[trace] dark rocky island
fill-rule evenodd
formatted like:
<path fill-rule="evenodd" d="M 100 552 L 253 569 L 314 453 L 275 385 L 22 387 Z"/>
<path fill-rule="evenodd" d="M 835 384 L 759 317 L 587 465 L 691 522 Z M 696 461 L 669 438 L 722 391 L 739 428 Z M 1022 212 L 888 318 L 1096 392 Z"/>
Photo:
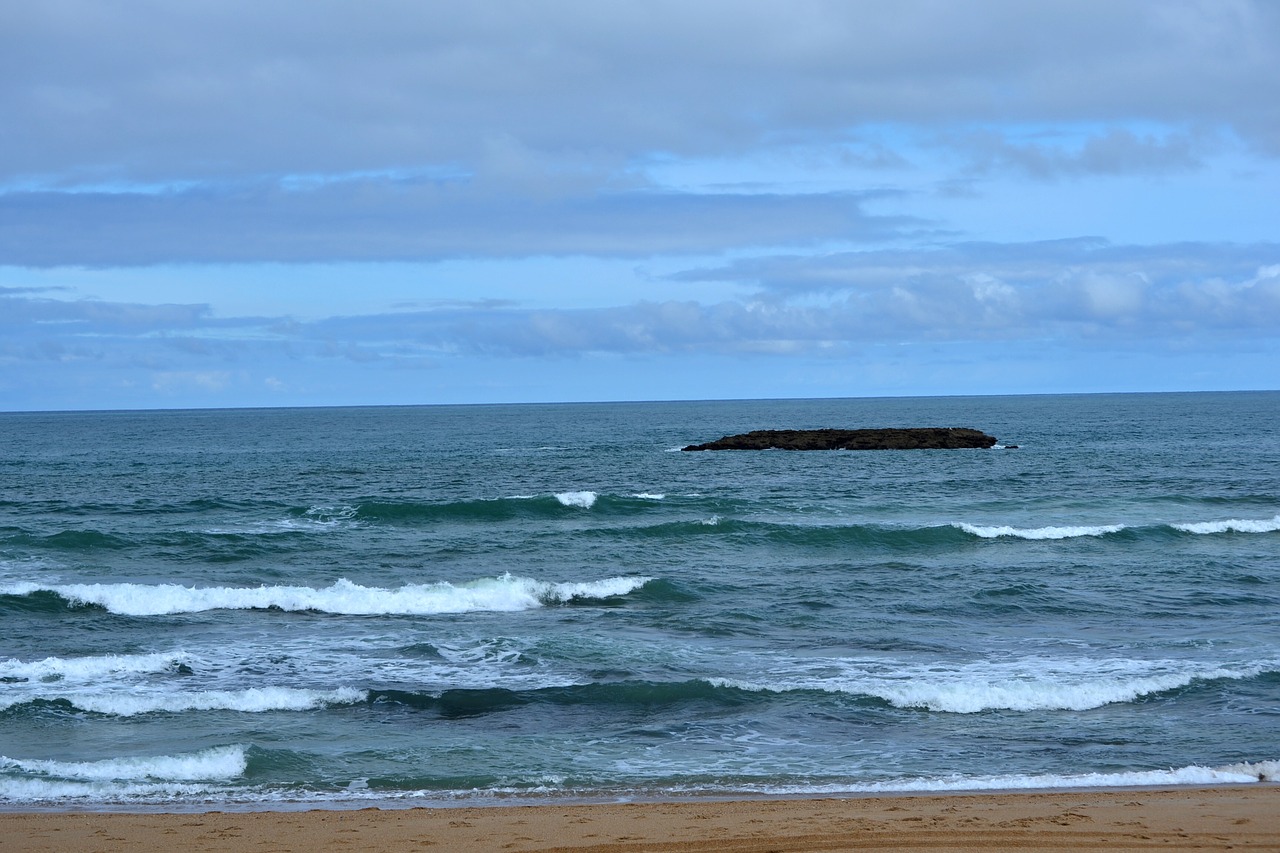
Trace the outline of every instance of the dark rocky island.
<path fill-rule="evenodd" d="M 889 450 L 990 448 L 996 444 L 997 438 L 971 428 L 937 427 L 933 428 L 832 429 L 790 430 L 760 430 L 724 437 L 712 442 L 684 447 L 683 451 L 724 450 L 757 450 L 772 449 L 795 450 Z"/>

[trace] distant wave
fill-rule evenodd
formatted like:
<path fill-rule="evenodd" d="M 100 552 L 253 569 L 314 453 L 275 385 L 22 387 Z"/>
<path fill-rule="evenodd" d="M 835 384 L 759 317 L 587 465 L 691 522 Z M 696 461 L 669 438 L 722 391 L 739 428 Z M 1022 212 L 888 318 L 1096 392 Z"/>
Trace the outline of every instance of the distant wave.
<path fill-rule="evenodd" d="M 573 491 L 571 492 L 556 493 L 554 496 L 559 503 L 565 506 L 584 508 L 591 508 L 596 502 L 598 498 L 597 493 L 590 491 Z"/>
<path fill-rule="evenodd" d="M 359 523 L 363 522 L 405 524 L 449 520 L 484 522 L 504 521 L 514 518 L 563 518 L 566 510 L 591 510 L 606 514 L 627 515 L 631 513 L 649 513 L 667 497 L 665 493 L 647 491 L 612 494 L 583 489 L 571 489 L 552 493 L 514 493 L 500 497 L 454 501 L 385 501 L 367 500 L 351 508 L 351 513 L 340 512 L 313 514 L 311 510 L 299 515 L 297 521 L 313 523 Z"/>
<path fill-rule="evenodd" d="M 203 532 L 212 535 L 271 535 L 327 532 L 340 530 L 358 524 L 357 507 L 345 506 L 313 506 L 301 512 L 295 511 L 287 517 L 206 528 Z"/>
<path fill-rule="evenodd" d="M 955 523 L 951 525 L 977 537 L 989 539 L 1007 537 L 1035 540 L 1050 540 L 1083 537 L 1099 537 L 1126 531 L 1152 531 L 1162 529 L 1200 535 L 1231 533 L 1268 533 L 1280 531 L 1280 514 L 1270 519 L 1230 519 L 1201 522 L 1160 524 L 1142 527 L 1121 523 L 1099 525 L 1051 526 L 1021 528 L 1005 525 L 978 525 L 967 523 Z"/>
<path fill-rule="evenodd" d="M 951 525 L 977 537 L 988 539 L 1003 537 L 1011 537 L 1032 540 L 1051 540 L 1093 536 L 1102 536 L 1124 530 L 1127 526 L 1123 524 L 1084 526 L 1049 526 L 1034 528 L 1020 528 L 1009 526 L 983 526 L 964 523 L 958 523 Z"/>
<path fill-rule="evenodd" d="M 288 586 L 234 587 L 188 587 L 176 584 L 149 585 L 132 583 L 43 585 L 25 582 L 0 586 L 0 595 L 24 596 L 42 592 L 54 593 L 74 605 L 97 605 L 119 615 L 150 616 L 224 609 L 278 609 L 288 611 L 314 611 L 347 615 L 426 615 L 483 611 L 518 611 L 578 600 L 602 599 L 629 594 L 654 579 L 647 577 L 614 577 L 591 582 L 552 583 L 507 574 L 457 585 L 445 582 L 404 586 L 393 589 L 367 587 L 342 579 L 325 588 Z"/>
<path fill-rule="evenodd" d="M 1267 533 L 1280 531 L 1280 513 L 1273 518 L 1261 520 L 1243 519 L 1229 519 L 1221 521 L 1215 521 L 1170 525 L 1175 529 L 1188 533 L 1203 535 L 1235 532 L 1240 533 Z"/>
<path fill-rule="evenodd" d="M 125 717 L 158 712 L 172 713 L 221 710 L 249 713 L 261 713 L 273 711 L 303 711 L 338 705 L 356 704 L 368 700 L 368 691 L 345 687 L 325 691 L 284 687 L 269 687 L 238 690 L 216 690 L 188 692 L 164 692 L 148 693 L 83 691 L 49 692 L 40 696 L 0 697 L 0 709 L 36 702 L 63 702 L 78 710 Z"/>

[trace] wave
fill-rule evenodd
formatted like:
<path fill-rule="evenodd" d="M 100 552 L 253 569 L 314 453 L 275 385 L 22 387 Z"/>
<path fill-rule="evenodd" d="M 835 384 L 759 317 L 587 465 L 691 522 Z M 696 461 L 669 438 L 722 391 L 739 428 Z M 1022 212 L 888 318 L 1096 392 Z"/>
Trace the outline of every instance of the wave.
<path fill-rule="evenodd" d="M 1230 519 L 1218 521 L 1178 524 L 1170 525 L 1175 529 L 1182 532 L 1200 535 L 1228 533 L 1268 533 L 1280 531 L 1280 513 L 1273 518 L 1260 520 L 1248 519 Z"/>
<path fill-rule="evenodd" d="M 195 799 L 219 798 L 231 792 L 225 784 L 237 781 L 244 775 L 247 765 L 246 750 L 240 746 L 228 746 L 169 756 L 118 758 L 80 762 L 17 759 L 0 756 L 0 803 L 52 803 L 74 801 L 97 803 L 122 802 L 191 802 Z"/>
<path fill-rule="evenodd" d="M 930 792 L 955 792 L 989 790 L 1026 790 L 1072 788 L 1158 787 L 1168 785 L 1232 785 L 1280 781 L 1280 760 L 1263 760 L 1210 767 L 1198 765 L 1156 770 L 1135 770 L 1104 773 L 973 775 L 954 774 L 940 777 L 916 778 L 901 778 L 885 781 L 858 783 L 744 786 L 738 790 L 780 795 L 788 794 Z"/>
<path fill-rule="evenodd" d="M 1126 531 L 1132 533 L 1167 531 L 1203 535 L 1230 533 L 1268 533 L 1280 531 L 1280 514 L 1269 519 L 1231 519 L 1200 522 L 1159 524 L 1144 526 L 1133 526 L 1123 523 L 1092 525 L 1072 525 L 1019 528 L 1007 525 L 979 525 L 967 523 L 953 523 L 952 526 L 974 536 L 986 539 L 1008 537 L 1032 540 L 1051 540 L 1084 537 L 1101 537 Z"/>
<path fill-rule="evenodd" d="M 1136 787 L 1240 785 L 1280 782 L 1280 760 L 1246 761 L 1216 766 L 1192 765 L 1174 768 L 1103 772 L 905 777 L 873 781 L 852 780 L 826 783 L 748 782 L 681 783 L 677 778 L 659 789 L 610 784 L 599 788 L 570 787 L 562 777 L 544 777 L 529 785 L 502 785 L 453 789 L 408 787 L 397 789 L 353 783 L 339 790 L 304 790 L 295 786 L 242 788 L 235 785 L 241 779 L 232 775 L 153 781 L 154 776 L 92 779 L 9 775 L 0 759 L 0 803 L 65 803 L 73 801 L 95 804 L 233 803 L 344 804 L 367 802 L 409 801 L 464 806 L 470 804 L 510 804 L 515 796 L 524 804 L 538 803 L 542 797 L 592 799 L 602 797 L 629 799 L 634 797 L 755 794 L 764 796 L 867 794 L 1074 789 L 1108 789 Z M 207 750 L 210 771 L 235 769 L 235 747 Z M 137 759 L 137 770 L 154 760 L 158 770 L 164 767 L 168 758 Z"/>
<path fill-rule="evenodd" d="M 66 658 L 50 657 L 39 661 L 25 662 L 14 659 L 0 661 L 0 682 L 47 681 L 64 680 L 86 680 L 110 675 L 131 674 L 148 674 L 179 671 L 189 663 L 186 653 L 152 653 L 154 654 L 88 656 L 80 658 Z"/>
<path fill-rule="evenodd" d="M 568 490 L 547 494 L 513 494 L 502 497 L 445 502 L 367 500 L 351 508 L 351 513 L 311 514 L 311 510 L 296 515 L 299 521 L 347 524 L 366 522 L 396 524 L 411 524 L 438 521 L 460 521 L 493 522 L 522 518 L 563 518 L 566 510 L 590 510 L 608 515 L 623 515 L 652 512 L 656 505 L 666 500 L 665 493 L 647 491 L 623 494 L 607 494 L 591 490 Z"/>
<path fill-rule="evenodd" d="M 587 509 L 591 508 L 596 502 L 598 498 L 598 494 L 591 491 L 574 491 L 572 492 L 557 493 L 553 496 L 562 506 L 577 507 Z"/>
<path fill-rule="evenodd" d="M 1049 526 L 1034 528 L 1018 528 L 1004 525 L 998 526 L 983 526 L 964 523 L 950 525 L 972 535 L 986 539 L 1009 537 L 1033 540 L 1051 540 L 1084 537 L 1095 537 L 1115 533 L 1127 529 L 1127 525 L 1121 524 L 1083 526 Z"/>
<path fill-rule="evenodd" d="M 1094 660 L 1062 661 L 1032 658 L 1004 663 L 977 662 L 964 665 L 903 665 L 887 661 L 775 661 L 780 673 L 767 676 L 705 677 L 679 681 L 628 680 L 561 685 L 546 685 L 524 689 L 497 686 L 430 691 L 374 690 L 369 693 L 373 704 L 392 703 L 432 712 L 446 718 L 479 716 L 534 704 L 651 709 L 693 703 L 730 707 L 787 697 L 787 701 L 811 702 L 814 694 L 841 695 L 864 705 L 960 714 L 994 711 L 1082 711 L 1115 704 L 1147 700 L 1165 693 L 1221 680 L 1241 681 L 1280 670 L 1280 660 L 1256 666 L 1232 665 L 1220 666 L 1171 661 Z"/>
<path fill-rule="evenodd" d="M 218 536 L 263 536 L 305 533 L 319 533 L 336 531 L 358 525 L 358 507 L 345 506 L 313 506 L 303 511 L 294 511 L 285 517 L 217 526 L 204 529 L 202 533 Z"/>
<path fill-rule="evenodd" d="M 1082 711 L 1120 703 L 1127 703 L 1196 684 L 1218 680 L 1243 680 L 1278 671 L 1280 660 L 1253 665 L 1212 665 L 1174 661 L 1097 660 L 1064 661 L 1030 658 L 1002 663 L 978 662 L 955 666 L 923 665 L 910 666 L 888 665 L 882 661 L 847 661 L 838 663 L 843 672 L 832 674 L 796 673 L 764 681 L 721 677 L 709 680 L 714 685 L 744 690 L 777 693 L 808 690 L 877 699 L 899 708 L 965 714 L 998 710 L 1029 711 Z"/>
<path fill-rule="evenodd" d="M 208 749 L 192 753 L 158 756 L 118 758 L 79 762 L 19 759 L 0 755 L 0 773 L 16 771 L 37 776 L 69 780 L 98 781 L 182 781 L 227 780 L 242 776 L 248 766 L 245 747 L 235 745 Z"/>
<path fill-rule="evenodd" d="M 133 547 L 136 543 L 129 539 L 113 534 L 91 529 L 69 529 L 46 535 L 41 535 L 10 527 L 0 539 L 2 544 L 65 551 L 121 550 Z"/>
<path fill-rule="evenodd" d="M 289 611 L 313 611 L 345 615 L 428 615 L 485 611 L 523 611 L 548 605 L 626 596 L 654 579 L 649 577 L 615 577 L 591 582 L 553 583 L 508 574 L 457 585 L 446 582 L 408 585 L 393 589 L 361 586 L 343 578 L 326 588 L 288 586 L 232 587 L 188 587 L 176 584 L 147 585 L 134 583 L 41 585 L 28 582 L 0 586 L 0 595 L 27 596 L 51 592 L 73 605 L 96 605 L 118 615 L 151 616 L 225 609 L 275 609 Z"/>
<path fill-rule="evenodd" d="M 216 790 L 204 783 L 188 783 L 170 782 L 166 783 L 62 780 L 38 778 L 10 778 L 0 775 L 0 803 L 55 803 L 82 802 L 91 804 L 126 803 L 148 804 L 173 803 L 185 806 L 194 801 L 223 800 L 229 792 Z"/>
<path fill-rule="evenodd" d="M 568 706 L 616 706 L 626 708 L 671 706 L 697 701 L 730 704 L 765 700 L 752 691 L 715 683 L 710 679 L 692 679 L 683 681 L 630 680 L 546 686 L 522 690 L 503 687 L 459 688 L 436 691 L 375 690 L 370 692 L 370 702 L 398 704 L 436 712 L 445 717 L 476 716 L 533 704 Z"/>
<path fill-rule="evenodd" d="M 194 711 L 230 711 L 248 713 L 261 713 L 275 711 L 303 711 L 335 706 L 358 704 L 367 701 L 369 694 L 366 690 L 344 687 L 328 690 L 316 690 L 282 687 L 184 692 L 160 692 L 148 694 L 118 692 L 78 691 L 48 694 L 36 697 L 0 697 L 0 710 L 36 703 L 60 703 L 81 711 L 125 717 L 158 712 L 179 713 Z"/>

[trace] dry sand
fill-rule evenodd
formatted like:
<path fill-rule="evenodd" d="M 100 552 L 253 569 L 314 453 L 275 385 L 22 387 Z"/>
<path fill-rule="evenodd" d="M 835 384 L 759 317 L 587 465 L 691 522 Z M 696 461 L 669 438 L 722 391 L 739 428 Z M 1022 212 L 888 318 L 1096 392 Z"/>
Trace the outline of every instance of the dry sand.
<path fill-rule="evenodd" d="M 230 853 L 285 851 L 556 851 L 627 853 L 642 851 L 738 851 L 771 852 L 881 850 L 971 851 L 976 850 L 1114 850 L 1280 850 L 1280 785 L 1261 785 L 1191 790 L 1140 790 L 748 801 L 498 807 L 187 813 L 0 813 L 0 851 L 226 851 Z"/>

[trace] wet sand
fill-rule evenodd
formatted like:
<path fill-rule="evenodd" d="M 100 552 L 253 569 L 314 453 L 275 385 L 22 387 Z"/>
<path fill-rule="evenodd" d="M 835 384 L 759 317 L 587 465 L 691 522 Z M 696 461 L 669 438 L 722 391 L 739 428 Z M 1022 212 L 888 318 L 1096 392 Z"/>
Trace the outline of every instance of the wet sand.
<path fill-rule="evenodd" d="M 0 851 L 225 851 L 229 853 L 332 850 L 337 851 L 563 851 L 611 853 L 722 851 L 788 853 L 804 851 L 1145 850 L 1280 850 L 1280 785 L 1263 785 L 1194 789 L 928 795 L 924 796 L 616 804 L 250 812 L 153 813 L 60 812 L 56 813 L 0 813 Z"/>

